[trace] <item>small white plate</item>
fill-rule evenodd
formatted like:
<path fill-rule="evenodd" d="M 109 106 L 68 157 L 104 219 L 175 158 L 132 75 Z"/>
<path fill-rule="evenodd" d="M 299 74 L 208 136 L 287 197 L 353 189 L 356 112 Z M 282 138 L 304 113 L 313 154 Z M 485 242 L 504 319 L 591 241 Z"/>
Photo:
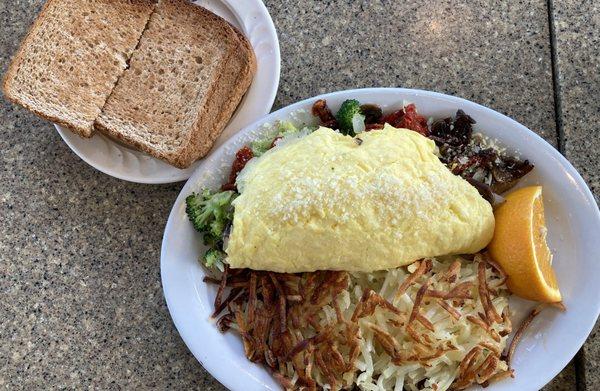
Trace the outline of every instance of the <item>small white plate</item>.
<path fill-rule="evenodd" d="M 277 111 L 247 127 L 203 161 L 182 190 L 170 214 L 163 238 L 161 257 L 161 271 L 164 294 L 173 320 L 181 336 L 193 354 L 212 375 L 231 390 L 281 389 L 266 371 L 245 358 L 240 338 L 232 332 L 221 335 L 210 318 L 216 290 L 202 281 L 204 274 L 198 260 L 204 250 L 199 234 L 194 231 L 185 214 L 185 196 L 204 187 L 217 188 L 227 175 L 236 150 L 260 134 L 262 124 L 284 119 L 301 109 L 309 109 L 316 99 L 324 97 L 335 111 L 344 99 L 354 98 L 364 103 L 377 103 L 387 110 L 401 107 L 404 101 L 414 102 L 422 115 L 438 118 L 454 115 L 457 109 L 462 109 L 477 121 L 476 130 L 496 139 L 510 151 L 517 152 L 535 164 L 535 169 L 521 181 L 520 186 L 543 184 L 549 244 L 554 253 L 554 265 L 567 310 L 564 314 L 552 309 L 545 310 L 534 321 L 516 350 L 513 362 L 516 378 L 492 384 L 485 390 L 538 390 L 558 374 L 573 357 L 588 336 L 600 312 L 600 240 L 600 213 L 592 195 L 582 178 L 568 161 L 542 138 L 510 118 L 467 100 L 432 92 L 402 89 L 363 89 L 332 93 L 300 102 Z M 519 324 L 534 303 L 511 297 L 511 308 L 515 311 L 514 324 Z"/>
<path fill-rule="evenodd" d="M 200 0 L 194 2 L 222 17 L 240 29 L 246 36 L 253 46 L 257 62 L 257 72 L 250 87 L 224 131 L 215 144 L 215 148 L 222 144 L 240 129 L 269 112 L 275 99 L 280 77 L 280 52 L 277 34 L 272 20 L 262 0 Z M 133 182 L 155 184 L 176 182 L 188 179 L 201 162 L 197 162 L 186 169 L 179 169 L 146 154 L 129 148 L 113 141 L 99 133 L 88 139 L 83 138 L 55 124 L 56 129 L 69 147 L 83 160 L 100 171 L 117 178 Z"/>

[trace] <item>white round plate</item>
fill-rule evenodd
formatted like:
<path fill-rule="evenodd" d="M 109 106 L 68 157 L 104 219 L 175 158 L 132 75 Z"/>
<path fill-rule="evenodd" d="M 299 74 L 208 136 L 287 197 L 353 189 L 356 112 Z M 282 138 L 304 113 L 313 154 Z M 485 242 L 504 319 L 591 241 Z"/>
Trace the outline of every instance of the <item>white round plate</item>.
<path fill-rule="evenodd" d="M 213 149 L 222 144 L 240 129 L 269 112 L 275 99 L 280 77 L 280 54 L 278 38 L 273 22 L 262 0 L 199 0 L 195 2 L 227 20 L 243 32 L 252 44 L 257 59 L 257 72 L 250 87 Z M 69 147 L 83 160 L 100 171 L 117 178 L 133 182 L 153 184 L 177 182 L 187 179 L 199 165 L 200 161 L 193 164 L 188 169 L 178 169 L 162 161 L 113 141 L 101 134 L 95 134 L 91 139 L 83 138 L 55 124 L 56 129 Z"/>
<path fill-rule="evenodd" d="M 403 89 L 362 89 L 331 93 L 300 102 L 277 111 L 244 129 L 204 160 L 182 190 L 173 207 L 164 233 L 161 255 L 161 269 L 163 289 L 172 318 L 181 336 L 193 354 L 212 375 L 231 390 L 248 390 L 281 389 L 266 371 L 245 358 L 241 341 L 232 331 L 221 335 L 210 318 L 216 290 L 202 281 L 204 274 L 198 260 L 204 250 L 199 234 L 194 231 L 185 214 L 185 196 L 206 187 L 217 188 L 228 173 L 235 151 L 257 137 L 262 124 L 286 118 L 300 109 L 309 109 L 316 99 L 324 97 L 335 111 L 344 99 L 354 98 L 364 103 L 376 103 L 388 110 L 401 107 L 404 101 L 414 102 L 420 113 L 436 118 L 454 115 L 457 109 L 462 109 L 477 121 L 476 130 L 497 139 L 510 151 L 517 152 L 535 164 L 535 169 L 521 181 L 520 186 L 543 184 L 549 244 L 555 254 L 554 265 L 567 310 L 563 313 L 553 309 L 547 309 L 534 320 L 517 349 L 513 362 L 516 378 L 492 384 L 485 390 L 538 390 L 560 372 L 574 356 L 590 332 L 600 312 L 600 240 L 600 214 L 591 192 L 573 166 L 547 142 L 517 122 L 492 110 L 466 100 L 433 92 Z M 511 308 L 517 312 L 513 323 L 517 325 L 533 306 L 532 302 L 511 298 Z"/>

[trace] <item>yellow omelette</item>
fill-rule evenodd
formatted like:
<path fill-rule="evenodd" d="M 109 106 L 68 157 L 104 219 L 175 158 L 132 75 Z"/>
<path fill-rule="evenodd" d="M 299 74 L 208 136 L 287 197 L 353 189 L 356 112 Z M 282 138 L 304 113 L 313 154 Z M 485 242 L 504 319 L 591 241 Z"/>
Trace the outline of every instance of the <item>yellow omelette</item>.
<path fill-rule="evenodd" d="M 434 142 L 411 130 L 394 128 L 386 124 L 384 129 L 362 133 L 353 138 L 323 127 L 302 138 L 272 149 L 259 158 L 251 160 L 238 178 L 239 197 L 234 201 L 235 210 L 232 231 L 226 250 L 230 267 L 281 272 L 306 272 L 320 270 L 371 271 L 394 268 L 408 264 L 420 258 L 462 253 L 476 253 L 488 244 L 494 232 L 494 216 L 491 207 L 467 181 L 452 174 L 436 155 Z"/>

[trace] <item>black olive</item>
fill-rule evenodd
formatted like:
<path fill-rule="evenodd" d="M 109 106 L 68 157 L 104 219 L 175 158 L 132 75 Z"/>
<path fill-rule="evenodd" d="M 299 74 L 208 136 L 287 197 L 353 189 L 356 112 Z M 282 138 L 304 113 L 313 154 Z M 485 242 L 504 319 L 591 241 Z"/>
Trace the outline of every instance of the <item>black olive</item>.
<path fill-rule="evenodd" d="M 460 110 L 458 110 L 454 119 L 450 118 L 439 119 L 434 122 L 431 127 L 431 138 L 439 144 L 448 144 L 457 147 L 468 145 L 471 139 L 473 130 L 472 125 L 476 123 L 474 119 Z"/>
<path fill-rule="evenodd" d="M 372 104 L 364 104 L 360 106 L 361 112 L 365 117 L 365 124 L 372 124 L 379 123 L 383 115 L 382 109 L 378 105 Z"/>

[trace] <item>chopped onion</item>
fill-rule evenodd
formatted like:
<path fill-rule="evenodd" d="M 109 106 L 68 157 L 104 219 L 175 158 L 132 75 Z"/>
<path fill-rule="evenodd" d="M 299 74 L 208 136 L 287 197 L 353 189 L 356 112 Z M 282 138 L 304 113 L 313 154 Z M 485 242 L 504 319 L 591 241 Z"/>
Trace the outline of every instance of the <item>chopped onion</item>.
<path fill-rule="evenodd" d="M 354 133 L 357 134 L 364 132 L 366 128 L 365 123 L 365 116 L 361 114 L 357 113 L 356 115 L 355 113 L 352 119 L 352 124 Z"/>

